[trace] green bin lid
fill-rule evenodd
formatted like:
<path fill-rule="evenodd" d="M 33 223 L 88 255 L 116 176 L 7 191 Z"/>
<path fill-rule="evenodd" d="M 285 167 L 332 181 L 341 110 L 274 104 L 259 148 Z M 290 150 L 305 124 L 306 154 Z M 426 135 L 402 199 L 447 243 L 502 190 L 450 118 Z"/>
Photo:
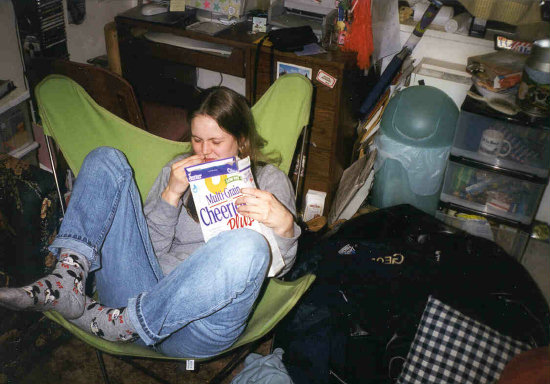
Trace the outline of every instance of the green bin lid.
<path fill-rule="evenodd" d="M 455 103 L 446 93 L 435 87 L 419 85 L 406 88 L 397 93 L 389 102 L 383 114 L 381 122 L 381 133 L 401 143 L 417 147 L 439 147 L 448 146 L 452 144 L 459 111 Z"/>

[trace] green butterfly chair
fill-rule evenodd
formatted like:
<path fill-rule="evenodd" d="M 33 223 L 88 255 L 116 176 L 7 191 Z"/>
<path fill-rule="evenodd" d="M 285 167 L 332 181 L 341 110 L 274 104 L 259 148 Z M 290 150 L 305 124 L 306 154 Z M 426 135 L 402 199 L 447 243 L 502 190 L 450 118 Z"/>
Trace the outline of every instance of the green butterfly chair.
<path fill-rule="evenodd" d="M 121 150 L 126 156 L 135 173 L 135 179 L 143 201 L 163 165 L 177 155 L 190 150 L 190 143 L 174 142 L 151 134 L 130 124 L 98 105 L 83 88 L 69 78 L 61 75 L 50 75 L 36 86 L 35 92 L 45 134 L 54 139 L 73 172 L 77 175 L 86 154 L 98 146 L 110 146 Z M 303 128 L 308 125 L 312 93 L 312 86 L 309 80 L 300 75 L 293 74 L 280 77 L 253 107 L 252 111 L 260 133 L 268 142 L 266 151 L 278 151 L 282 158 L 281 169 L 288 173 L 298 139 Z M 249 346 L 270 332 L 275 326 L 293 307 L 316 278 L 312 275 L 308 275 L 291 282 L 271 278 L 258 301 L 245 330 L 236 343 L 222 354 L 240 347 Z M 109 381 L 103 364 L 102 351 L 117 357 L 130 357 L 175 360 L 200 360 L 202 359 L 172 358 L 138 345 L 109 342 L 83 331 L 67 321 L 55 311 L 45 312 L 46 317 L 60 324 L 74 335 L 96 349 L 104 380 Z M 229 367 L 224 373 L 230 373 L 233 367 Z M 132 362 L 139 370 L 144 368 Z"/>

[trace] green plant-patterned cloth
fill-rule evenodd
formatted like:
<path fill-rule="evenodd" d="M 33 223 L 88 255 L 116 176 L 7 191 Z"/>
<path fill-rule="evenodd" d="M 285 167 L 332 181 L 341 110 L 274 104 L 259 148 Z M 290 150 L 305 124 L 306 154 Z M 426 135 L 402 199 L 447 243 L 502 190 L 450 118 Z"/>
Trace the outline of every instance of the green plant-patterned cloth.
<path fill-rule="evenodd" d="M 52 174 L 8 155 L 2 154 L 0 158 L 0 273 L 9 276 L 20 284 L 28 283 L 44 274 L 54 263 L 54 258 L 49 252 L 47 248 L 57 233 L 61 217 L 59 202 L 54 180 Z M 15 281 L 3 281 L 13 286 Z"/>
<path fill-rule="evenodd" d="M 0 287 L 17 286 L 29 283 L 49 272 L 56 260 L 47 248 L 57 233 L 61 218 L 61 210 L 53 176 L 48 172 L 5 154 L 0 154 Z M 0 377 L 7 378 L 7 382 L 18 382 L 18 377 L 25 374 L 35 357 L 46 349 L 63 334 L 63 328 L 54 323 L 42 321 L 44 314 L 37 312 L 19 312 L 0 308 Z"/>

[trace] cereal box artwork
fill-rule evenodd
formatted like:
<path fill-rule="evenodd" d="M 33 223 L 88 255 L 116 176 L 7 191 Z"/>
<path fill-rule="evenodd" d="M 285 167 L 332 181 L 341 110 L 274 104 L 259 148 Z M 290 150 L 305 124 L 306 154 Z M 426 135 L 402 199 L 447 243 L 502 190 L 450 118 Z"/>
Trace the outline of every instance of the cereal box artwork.
<path fill-rule="evenodd" d="M 185 169 L 196 208 L 205 242 L 212 238 L 221 232 L 241 228 L 248 228 L 263 234 L 270 246 L 272 259 L 268 277 L 274 276 L 284 268 L 284 262 L 271 229 L 253 219 L 240 215 L 235 204 L 235 200 L 244 195 L 240 192 L 242 188 L 256 188 L 248 157 L 240 160 L 235 157 L 231 157 L 188 167 Z"/>

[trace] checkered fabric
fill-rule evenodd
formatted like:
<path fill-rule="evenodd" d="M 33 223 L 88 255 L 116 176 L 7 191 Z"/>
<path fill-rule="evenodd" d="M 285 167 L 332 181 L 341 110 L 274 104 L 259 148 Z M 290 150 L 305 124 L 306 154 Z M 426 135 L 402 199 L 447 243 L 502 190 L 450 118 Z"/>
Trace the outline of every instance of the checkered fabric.
<path fill-rule="evenodd" d="M 445 383 L 474 384 L 491 383 L 497 380 L 508 361 L 516 355 L 525 350 L 530 349 L 529 345 L 502 334 L 487 326 L 473 319 L 466 316 L 449 306 L 430 296 L 425 309 L 402 371 L 397 384 L 440 384 Z"/>

